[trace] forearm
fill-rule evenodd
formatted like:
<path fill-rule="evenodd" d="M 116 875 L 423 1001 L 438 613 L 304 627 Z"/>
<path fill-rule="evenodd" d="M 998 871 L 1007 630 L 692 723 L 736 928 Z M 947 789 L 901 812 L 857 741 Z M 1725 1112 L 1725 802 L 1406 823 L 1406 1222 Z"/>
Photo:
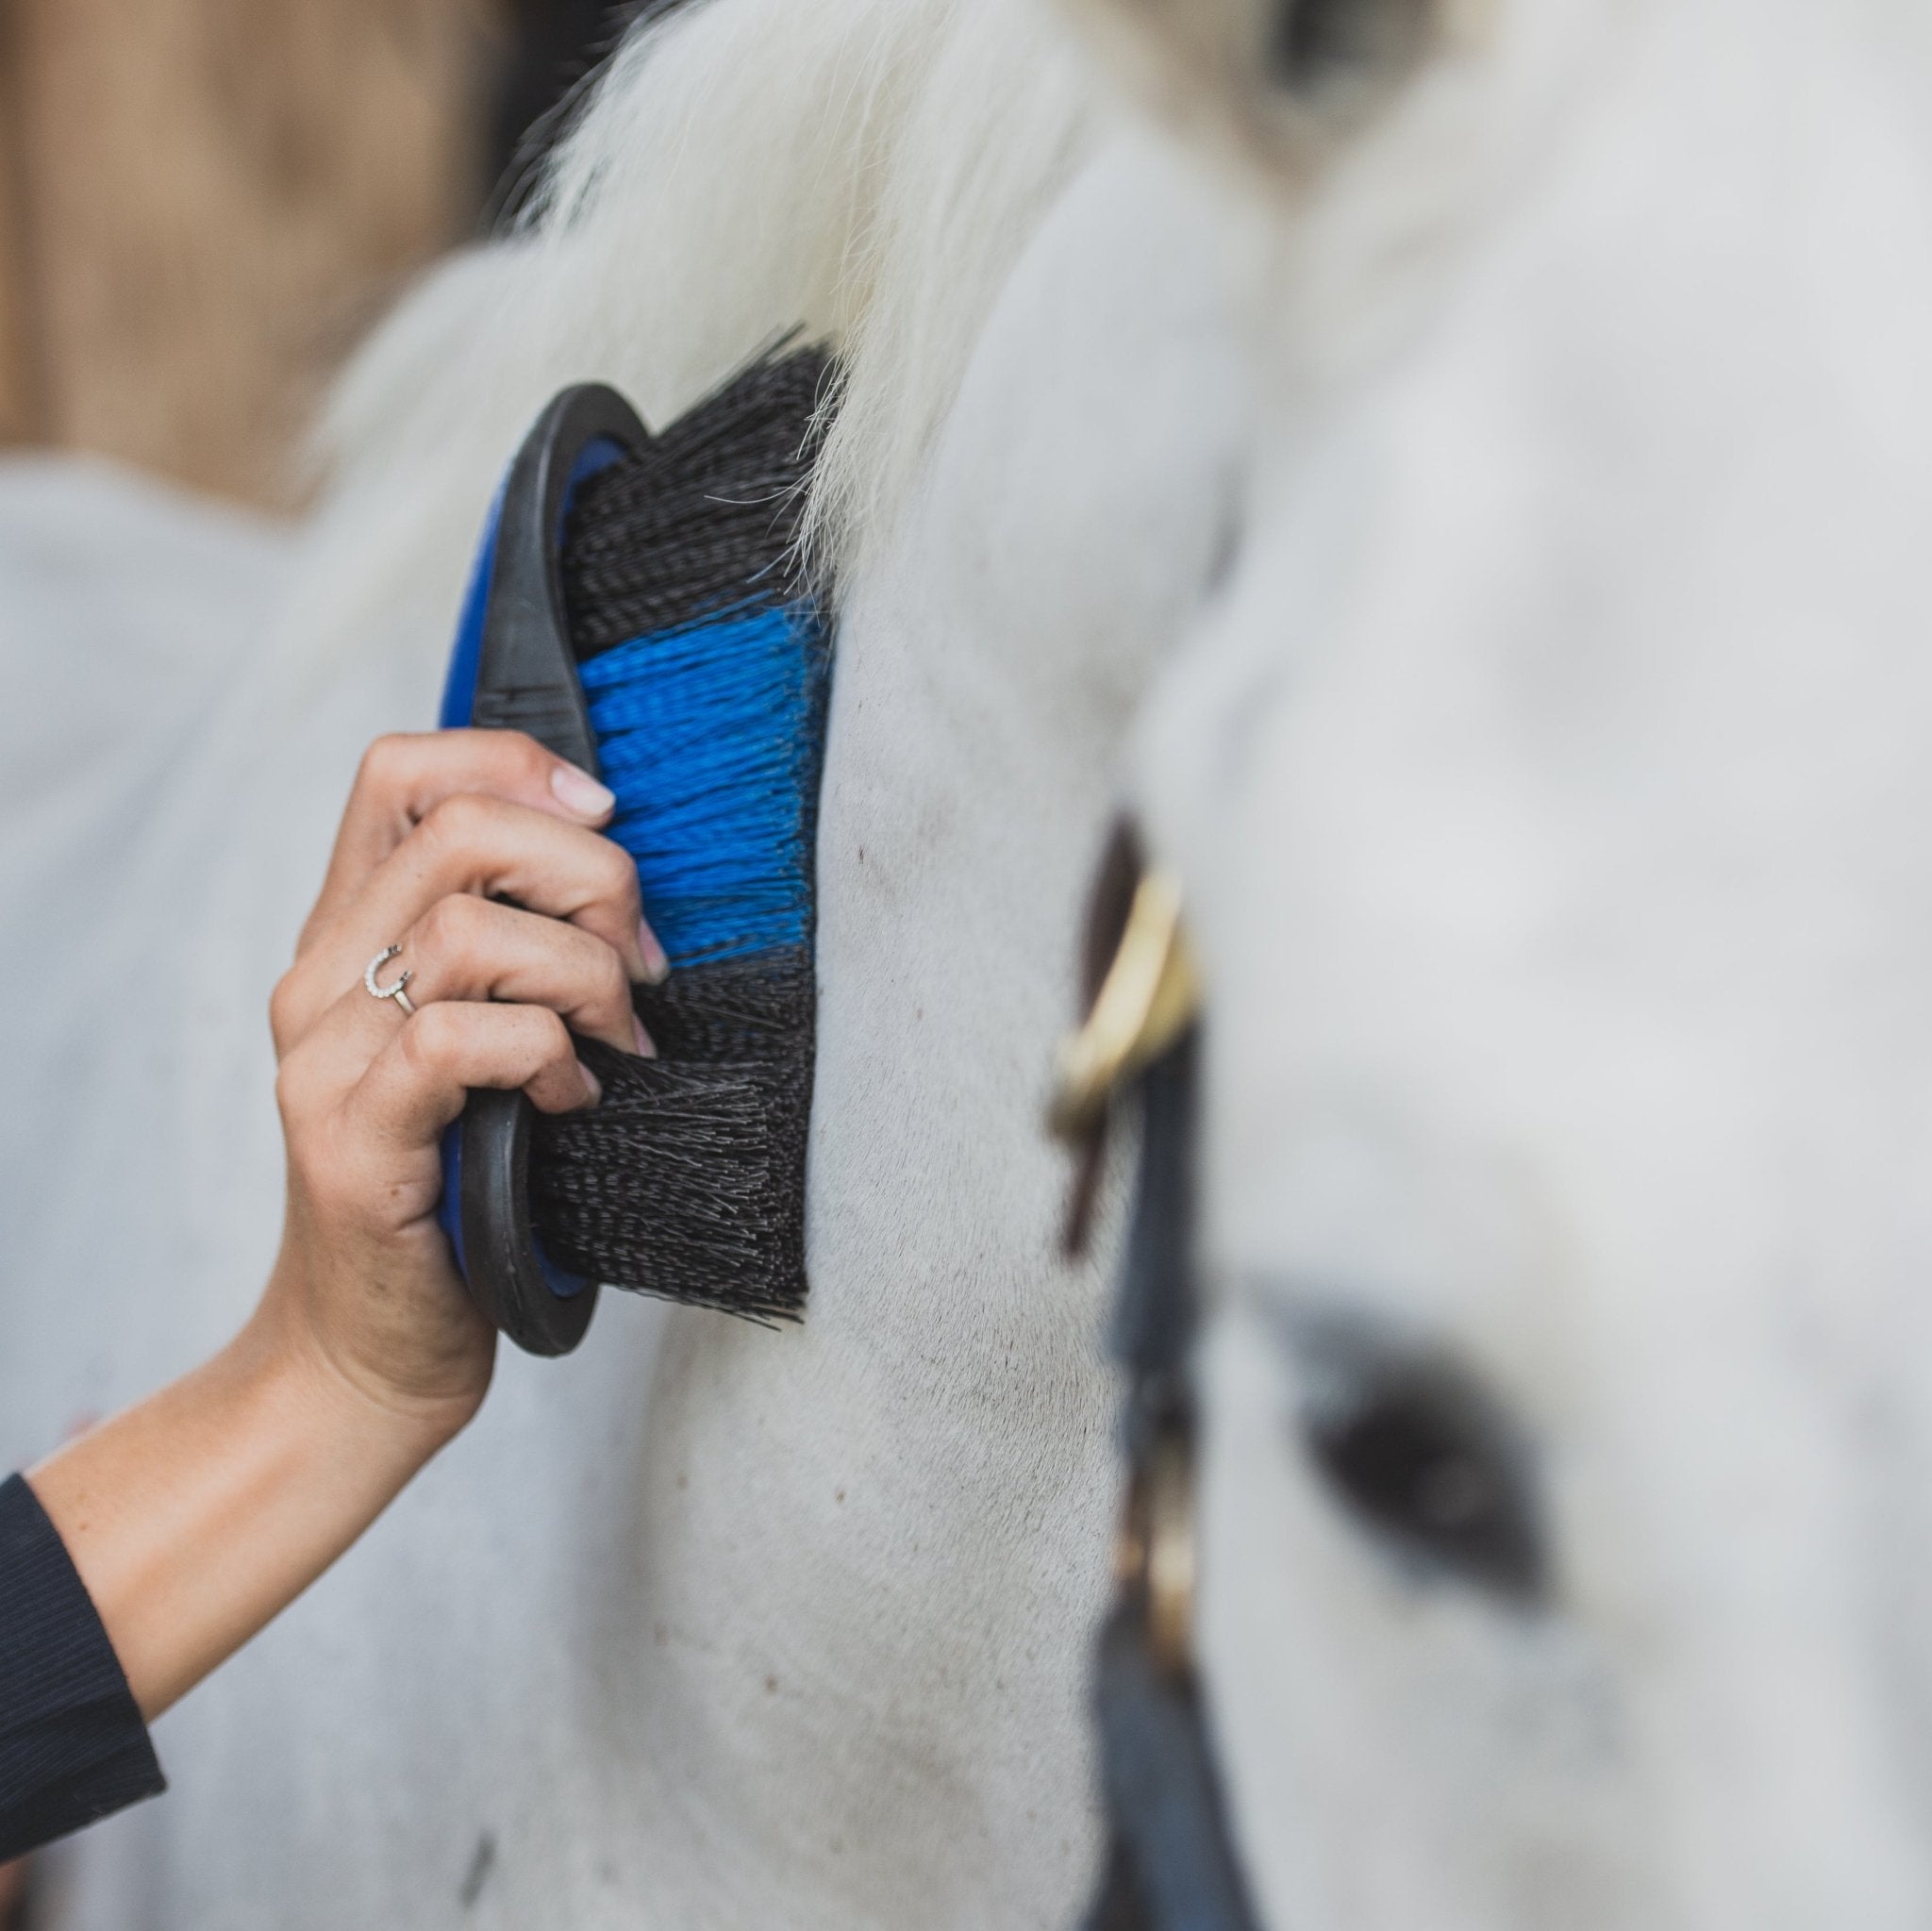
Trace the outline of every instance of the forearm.
<path fill-rule="evenodd" d="M 307 1351 L 288 1344 L 266 1310 L 214 1359 L 59 1452 L 27 1476 L 90 1591 L 143 1715 L 152 1720 L 259 1630 L 345 1551 L 446 1438 L 450 1430 L 381 1408 Z"/>

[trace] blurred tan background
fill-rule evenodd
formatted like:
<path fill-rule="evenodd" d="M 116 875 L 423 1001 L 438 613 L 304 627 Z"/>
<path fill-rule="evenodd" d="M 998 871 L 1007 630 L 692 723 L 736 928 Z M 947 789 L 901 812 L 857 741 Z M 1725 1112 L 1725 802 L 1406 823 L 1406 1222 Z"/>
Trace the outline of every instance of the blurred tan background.
<path fill-rule="evenodd" d="M 208 491 L 274 509 L 296 507 L 299 439 L 329 372 L 415 269 L 476 232 L 521 134 L 589 65 L 622 10 L 576 0 L 0 0 L 0 443 L 99 451 Z"/>

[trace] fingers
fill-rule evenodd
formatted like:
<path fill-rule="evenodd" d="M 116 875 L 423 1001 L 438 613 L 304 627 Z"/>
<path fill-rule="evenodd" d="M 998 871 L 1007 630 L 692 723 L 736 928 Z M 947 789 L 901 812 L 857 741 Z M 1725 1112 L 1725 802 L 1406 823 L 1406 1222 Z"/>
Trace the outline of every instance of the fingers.
<path fill-rule="evenodd" d="M 441 802 L 373 872 L 329 923 L 310 928 L 295 965 L 278 989 L 273 1011 L 278 1043 L 285 1049 L 361 974 L 371 957 L 409 930 L 441 901 L 457 894 L 513 900 L 518 906 L 574 924 L 609 947 L 632 979 L 662 978 L 662 955 L 641 923 L 635 865 L 621 848 L 588 829 L 520 805 L 463 792 Z"/>
<path fill-rule="evenodd" d="M 439 902 L 410 929 L 388 973 L 409 970 L 408 997 L 419 1009 L 437 1002 L 492 1001 L 543 1007 L 560 1015 L 575 1032 L 602 1040 L 621 1051 L 649 1057 L 652 1050 L 632 1006 L 630 978 L 623 962 L 606 942 L 576 926 L 474 896 L 454 895 Z M 394 1023 L 364 991 L 375 1022 Z"/>
<path fill-rule="evenodd" d="M 567 1029 L 558 1015 L 540 1007 L 444 1002 L 419 1009 L 373 1059 L 343 1105 L 348 1140 L 400 1154 L 433 1146 L 443 1128 L 459 1115 L 470 1088 L 522 1089 L 541 1112 L 563 1113 L 594 1104 L 601 1093 L 594 1076 L 578 1061 Z"/>
<path fill-rule="evenodd" d="M 394 1001 L 371 997 L 358 975 L 314 1023 L 304 1027 L 283 1060 L 287 1094 L 301 1113 L 336 1104 L 405 1033 L 441 1040 L 450 1009 L 534 1013 L 545 1040 L 568 1037 L 567 1028 L 647 1057 L 653 1049 L 631 1006 L 631 982 L 618 956 L 602 940 L 566 923 L 464 894 L 440 900 L 405 936 L 400 954 L 384 969 L 389 984 L 406 970 L 413 1016 Z M 575 1074 L 541 1089 L 545 1097 L 562 1104 L 582 1104 L 582 1080 Z M 525 1075 L 503 1076 L 471 1083 L 520 1085 Z"/>
<path fill-rule="evenodd" d="M 607 823 L 616 802 L 607 788 L 521 732 L 475 729 L 386 736 L 375 741 L 362 759 L 341 823 L 311 926 L 328 923 L 375 869 L 439 804 L 466 792 L 493 797 L 592 827 Z"/>
<path fill-rule="evenodd" d="M 538 1007 L 442 1002 L 423 1008 L 393 1029 L 372 1057 L 342 1049 L 333 1015 L 283 1061 L 277 1090 L 296 1185 L 324 1214 L 347 1217 L 357 1225 L 397 1231 L 433 1213 L 441 1187 L 440 1135 L 461 1112 L 471 1088 L 522 1089 L 541 1111 L 559 1114 L 591 1105 L 601 1096 L 595 1077 L 577 1061 L 570 1035 L 558 1014 Z"/>

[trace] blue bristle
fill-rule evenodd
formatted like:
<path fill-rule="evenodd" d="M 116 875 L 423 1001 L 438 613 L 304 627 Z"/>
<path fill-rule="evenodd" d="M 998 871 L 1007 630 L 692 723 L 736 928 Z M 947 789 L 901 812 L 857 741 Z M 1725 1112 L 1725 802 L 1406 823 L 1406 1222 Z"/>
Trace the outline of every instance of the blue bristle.
<path fill-rule="evenodd" d="M 810 944 L 813 828 L 827 674 L 826 642 L 818 608 L 808 598 L 775 608 L 735 608 L 677 628 L 647 633 L 600 653 L 579 668 L 604 777 L 620 801 L 609 833 L 636 860 L 646 916 L 675 967 Z"/>

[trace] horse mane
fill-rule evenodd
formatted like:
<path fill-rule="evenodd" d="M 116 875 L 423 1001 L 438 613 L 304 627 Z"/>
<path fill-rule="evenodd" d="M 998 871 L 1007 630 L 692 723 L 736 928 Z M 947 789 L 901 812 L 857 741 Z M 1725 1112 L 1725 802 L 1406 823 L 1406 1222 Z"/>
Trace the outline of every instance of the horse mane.
<path fill-rule="evenodd" d="M 844 383 L 807 518 L 808 539 L 835 572 L 861 561 L 884 535 L 961 376 L 973 342 L 1016 256 L 1086 148 L 1100 89 L 1074 35 L 1038 0 L 697 0 L 672 12 L 647 11 L 620 46 L 507 235 L 451 258 L 408 295 L 352 362 L 325 409 L 317 452 L 327 484 L 309 544 L 297 627 L 340 638 L 396 624 L 447 625 L 475 531 L 507 454 L 553 391 L 570 380 L 603 378 L 627 392 L 648 422 L 666 422 L 777 336 L 797 326 L 839 350 Z"/>

